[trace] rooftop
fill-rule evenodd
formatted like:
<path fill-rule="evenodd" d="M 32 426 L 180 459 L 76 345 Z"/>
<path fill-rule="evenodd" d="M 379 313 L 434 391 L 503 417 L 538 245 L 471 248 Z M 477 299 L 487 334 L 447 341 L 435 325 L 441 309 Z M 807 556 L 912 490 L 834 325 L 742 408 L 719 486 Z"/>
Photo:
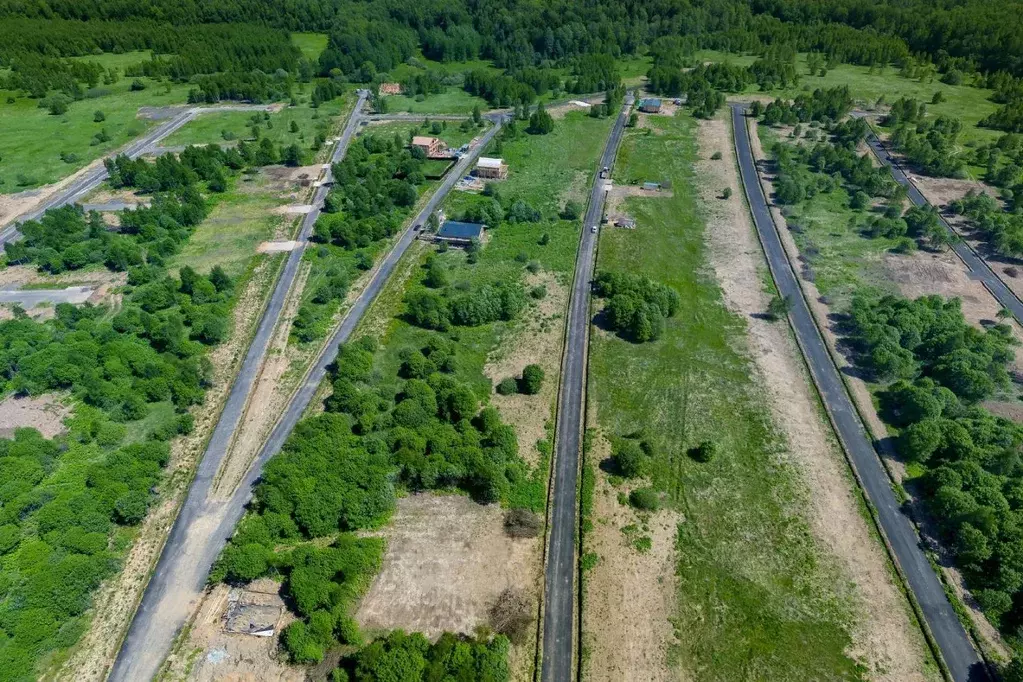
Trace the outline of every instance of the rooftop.
<path fill-rule="evenodd" d="M 497 169 L 504 165 L 504 161 L 500 158 L 484 157 L 480 157 L 477 162 L 477 167 L 488 168 L 492 168 Z"/>
<path fill-rule="evenodd" d="M 484 226 L 480 224 L 456 221 L 445 221 L 436 235 L 441 238 L 467 240 L 475 238 L 479 238 L 482 234 Z"/>
<path fill-rule="evenodd" d="M 657 107 L 661 106 L 661 100 L 658 98 L 646 98 L 641 100 L 640 101 L 639 106 L 653 106 Z"/>
<path fill-rule="evenodd" d="M 438 139 L 434 137 L 426 136 L 414 136 L 412 142 L 413 146 L 429 146 L 438 141 Z"/>

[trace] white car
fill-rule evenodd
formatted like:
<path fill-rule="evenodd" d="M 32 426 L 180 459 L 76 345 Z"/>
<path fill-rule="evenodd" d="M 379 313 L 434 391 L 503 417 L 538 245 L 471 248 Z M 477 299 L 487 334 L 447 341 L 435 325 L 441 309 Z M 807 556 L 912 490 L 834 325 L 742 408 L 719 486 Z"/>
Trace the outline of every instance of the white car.
<path fill-rule="evenodd" d="M 594 226 L 591 226 L 591 233 L 597 234 L 596 233 L 598 232 L 598 228 L 596 225 L 592 225 Z"/>

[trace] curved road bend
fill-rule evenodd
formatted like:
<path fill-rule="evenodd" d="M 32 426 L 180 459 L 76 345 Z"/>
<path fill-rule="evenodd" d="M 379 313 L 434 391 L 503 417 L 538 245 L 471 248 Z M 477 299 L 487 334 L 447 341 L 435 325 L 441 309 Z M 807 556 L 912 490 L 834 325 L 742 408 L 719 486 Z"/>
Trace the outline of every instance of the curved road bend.
<path fill-rule="evenodd" d="M 108 176 L 104 165 L 99 165 L 81 176 L 43 202 L 36 209 L 18 216 L 5 227 L 0 228 L 0 247 L 19 238 L 18 224 L 28 220 L 36 220 L 47 210 L 73 203 L 98 186 Z M 251 105 L 237 104 L 211 107 L 194 107 L 185 109 L 139 138 L 115 152 L 112 156 L 124 154 L 133 159 L 147 153 L 151 147 L 171 134 L 202 113 L 230 111 L 262 111 L 267 109 L 269 105 Z"/>
<path fill-rule="evenodd" d="M 401 257 L 418 234 L 411 226 L 402 235 L 347 314 L 338 330 L 323 349 L 242 481 L 229 499 L 207 499 L 211 484 L 244 402 L 243 398 L 230 424 L 220 435 L 221 450 L 207 452 L 174 526 L 108 679 L 114 682 L 141 682 L 155 677 L 181 628 L 202 595 L 209 570 L 244 513 L 255 483 L 266 461 L 279 450 L 311 401 L 339 347 L 351 334 L 372 302 L 382 289 Z M 411 224 L 424 223 L 501 127 L 498 123 L 459 162 Z M 258 370 L 258 365 L 244 378 L 244 367 L 236 383 L 246 379 L 249 386 Z M 355 114 L 348 128 L 357 129 Z"/>
<path fill-rule="evenodd" d="M 953 249 L 967 267 L 971 278 L 981 281 L 997 300 L 1001 306 L 1009 310 L 1018 321 L 1023 325 L 1023 302 L 1012 292 L 978 253 L 966 243 L 958 239 L 958 235 L 942 217 L 942 223 L 955 239 L 952 244 Z M 927 206 L 928 202 L 900 165 L 896 163 L 877 136 L 871 131 L 867 137 L 867 143 L 878 159 L 889 168 L 895 180 L 907 189 L 907 193 L 912 203 L 918 206 Z"/>
<path fill-rule="evenodd" d="M 760 238 L 775 282 L 781 294 L 792 301 L 790 320 L 809 368 L 868 499 L 875 508 L 883 531 L 903 572 L 955 682 L 981 682 L 989 679 L 984 665 L 947 599 L 943 587 L 920 546 L 920 541 L 911 522 L 902 512 L 891 487 L 891 481 L 861 422 L 800 289 L 799 283 L 787 257 L 758 177 L 745 120 L 745 104 L 731 104 L 733 130 L 741 177 Z"/>
<path fill-rule="evenodd" d="M 604 182 L 599 173 L 595 177 L 584 219 L 572 288 L 556 427 L 557 436 L 550 536 L 547 554 L 541 681 L 546 682 L 571 682 L 576 670 L 574 652 L 576 620 L 574 614 L 578 509 L 576 499 L 586 373 L 588 333 L 590 321 L 590 289 L 598 234 L 591 231 L 592 227 L 600 225 L 605 199 Z M 629 94 L 607 140 L 598 168 L 612 167 L 623 136 L 633 98 Z"/>

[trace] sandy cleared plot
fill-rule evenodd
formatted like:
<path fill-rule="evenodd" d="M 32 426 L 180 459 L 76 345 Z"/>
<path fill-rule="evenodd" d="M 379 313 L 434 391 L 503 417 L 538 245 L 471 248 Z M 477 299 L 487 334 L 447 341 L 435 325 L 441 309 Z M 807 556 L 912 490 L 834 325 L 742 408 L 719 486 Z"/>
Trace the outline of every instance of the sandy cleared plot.
<path fill-rule="evenodd" d="M 307 679 L 306 668 L 289 665 L 279 658 L 278 646 L 279 636 L 263 637 L 225 632 L 225 624 L 231 601 L 240 598 L 264 597 L 263 601 L 281 601 L 274 591 L 264 593 L 259 591 L 280 586 L 263 578 L 244 590 L 220 584 L 207 593 L 198 609 L 187 637 L 179 651 L 169 659 L 162 678 L 167 682 L 301 682 Z M 277 633 L 293 618 L 285 611 L 278 625 Z"/>
<path fill-rule="evenodd" d="M 393 520 L 383 532 L 387 545 L 383 566 L 361 603 L 356 615 L 360 626 L 370 632 L 400 628 L 436 637 L 445 631 L 472 634 L 479 625 L 488 625 L 490 609 L 504 590 L 517 589 L 529 594 L 538 594 L 541 578 L 540 543 L 535 539 L 511 539 L 503 531 L 504 511 L 497 505 L 482 506 L 461 495 L 421 494 L 399 499 Z M 512 645 L 511 668 L 520 671 L 531 663 L 535 643 L 531 638 L 523 647 Z"/>
<path fill-rule="evenodd" d="M 35 397 L 21 397 L 9 396 L 0 402 L 0 438 L 11 438 L 15 429 L 23 427 L 31 427 L 37 429 L 45 438 L 52 438 L 64 431 L 64 420 L 71 412 L 71 408 L 61 402 L 63 396 L 56 394 L 45 394 Z"/>
<path fill-rule="evenodd" d="M 484 374 L 496 384 L 506 377 L 520 377 L 523 368 L 529 364 L 538 364 L 543 368 L 546 378 L 538 395 L 515 394 L 506 396 L 494 393 L 492 403 L 500 412 L 504 421 L 514 427 L 518 436 L 519 452 L 530 465 L 536 465 L 541 457 L 535 443 L 547 437 L 545 426 L 550 418 L 550 407 L 556 399 L 564 333 L 563 326 L 568 302 L 567 289 L 548 273 L 528 276 L 526 283 L 527 290 L 538 285 L 546 286 L 548 294 L 544 299 L 530 303 L 531 310 L 519 317 L 525 322 L 514 335 L 502 341 L 501 347 L 492 353 L 484 369 Z"/>
<path fill-rule="evenodd" d="M 675 535 L 682 515 L 666 508 L 644 519 L 629 507 L 618 502 L 617 496 L 620 491 L 610 484 L 602 471 L 598 471 L 594 495 L 593 530 L 587 534 L 585 551 L 599 556 L 598 563 L 584 575 L 583 640 L 588 652 L 583 678 L 592 682 L 667 682 L 680 679 L 680 673 L 672 670 L 668 663 L 669 649 L 675 641 L 674 630 L 670 620 L 675 612 Z M 638 552 L 622 529 L 631 525 L 647 526 L 641 533 L 651 538 L 651 549 L 644 553 Z M 610 446 L 604 438 L 597 438 L 590 455 L 590 462 L 598 462 L 610 456 Z"/>
<path fill-rule="evenodd" d="M 55 183 L 13 194 L 0 194 L 0 226 L 4 226 L 22 214 L 34 209 L 53 195 L 80 177 L 101 165 L 103 160 L 97 159 L 73 174 Z"/>
<path fill-rule="evenodd" d="M 701 179 L 701 193 L 706 210 L 710 259 L 729 307 L 747 320 L 749 351 L 763 379 L 761 383 L 769 393 L 774 420 L 786 436 L 789 457 L 801 473 L 811 493 L 812 506 L 807 517 L 816 537 L 855 587 L 850 593 L 858 619 L 851 626 L 853 650 L 848 652 L 866 665 L 873 680 L 924 680 L 924 642 L 901 591 L 896 587 L 883 549 L 860 511 L 853 482 L 842 453 L 817 404 L 797 349 L 785 326 L 752 316 L 765 310 L 770 297 L 762 290 L 760 273 L 766 266 L 750 217 L 743 201 L 726 120 L 701 121 L 698 140 L 704 160 L 717 150 L 728 150 L 721 161 L 703 160 L 697 163 L 696 177 Z M 732 187 L 733 197 L 725 201 L 717 197 L 723 187 Z"/>

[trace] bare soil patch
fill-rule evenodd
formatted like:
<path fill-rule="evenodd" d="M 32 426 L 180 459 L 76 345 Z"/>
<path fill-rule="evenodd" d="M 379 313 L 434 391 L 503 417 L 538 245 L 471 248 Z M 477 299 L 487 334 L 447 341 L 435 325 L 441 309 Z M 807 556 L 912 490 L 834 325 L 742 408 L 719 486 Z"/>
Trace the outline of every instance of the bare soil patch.
<path fill-rule="evenodd" d="M 607 194 L 607 198 L 605 211 L 609 216 L 620 213 L 622 205 L 628 197 L 657 198 L 673 198 L 673 190 L 669 188 L 662 188 L 658 190 L 648 190 L 639 185 L 613 184 Z"/>
<path fill-rule="evenodd" d="M 584 664 L 584 679 L 602 682 L 665 682 L 690 679 L 669 665 L 669 649 L 675 642 L 674 628 L 671 622 L 676 610 L 675 539 L 678 524 L 684 519 L 678 512 L 668 509 L 641 516 L 617 499 L 620 490 L 611 485 L 605 473 L 597 469 L 594 495 L 593 530 L 586 535 L 584 552 L 596 554 L 598 563 L 584 574 L 583 641 L 589 652 Z M 640 552 L 632 543 L 633 539 L 622 530 L 629 526 L 638 526 L 651 541 L 650 551 Z M 588 458 L 592 462 L 598 462 L 610 456 L 610 445 L 604 437 L 596 437 Z"/>
<path fill-rule="evenodd" d="M 546 427 L 550 418 L 550 411 L 557 398 L 563 342 L 563 326 L 568 303 L 568 291 L 551 273 L 540 273 L 526 278 L 527 289 L 538 286 L 547 287 L 547 297 L 531 302 L 529 311 L 520 317 L 524 322 L 491 353 L 483 372 L 495 385 L 506 377 L 520 377 L 524 367 L 529 364 L 539 364 L 543 369 L 546 377 L 540 392 L 536 395 L 513 394 L 505 396 L 494 393 L 492 403 L 500 412 L 505 422 L 514 427 L 518 436 L 520 454 L 531 465 L 536 465 L 540 459 L 537 442 L 547 437 Z"/>
<path fill-rule="evenodd" d="M 492 608 L 505 591 L 511 589 L 535 596 L 541 588 L 542 574 L 541 547 L 537 539 L 512 539 L 504 531 L 504 510 L 497 505 L 480 505 L 461 495 L 421 494 L 399 499 L 393 520 L 382 533 L 388 543 L 383 565 L 355 614 L 359 624 L 369 632 L 401 628 L 434 638 L 446 631 L 471 634 L 480 626 L 489 624 Z M 511 658 L 514 679 L 521 679 L 531 666 L 536 642 L 531 638 L 524 646 L 512 645 Z"/>
<path fill-rule="evenodd" d="M 574 111 L 589 112 L 589 107 L 585 107 L 570 102 L 547 108 L 547 110 L 553 119 L 562 119 L 570 112 Z M 580 102 L 584 102 L 591 105 L 603 103 L 605 97 L 602 95 L 585 98 L 578 98 L 573 101 Z"/>
<path fill-rule="evenodd" d="M 263 578 L 243 589 L 220 584 L 209 591 L 202 600 L 187 636 L 178 652 L 169 659 L 162 678 L 169 682 L 302 682 L 307 679 L 306 668 L 290 665 L 278 655 L 279 631 L 294 618 L 284 608 L 284 602 L 277 593 L 279 585 Z M 280 613 L 274 637 L 261 637 L 228 631 L 230 615 L 242 601 L 269 605 L 271 610 Z"/>
<path fill-rule="evenodd" d="M 936 207 L 943 208 L 955 200 L 963 198 L 968 192 L 985 193 L 997 199 L 999 194 L 996 189 L 976 180 L 945 178 L 937 178 L 916 174 L 911 172 L 907 174 L 927 200 Z"/>
<path fill-rule="evenodd" d="M 30 427 L 37 429 L 45 438 L 53 438 L 64 431 L 64 420 L 71 412 L 71 407 L 61 402 L 66 397 L 53 393 L 32 397 L 21 397 L 9 396 L 0 402 L 0 438 L 12 438 L 15 428 Z"/>
<path fill-rule="evenodd" d="M 711 261 L 729 308 L 747 320 L 749 352 L 762 378 L 759 383 L 767 390 L 775 423 L 781 428 L 788 444 L 787 456 L 805 480 L 811 506 L 805 514 L 816 537 L 854 587 L 848 594 L 858 618 L 851 626 L 853 645 L 850 654 L 867 665 L 872 680 L 924 680 L 924 640 L 894 579 L 885 553 L 860 510 L 854 483 L 843 454 L 819 408 L 801 359 L 786 325 L 773 323 L 753 315 L 765 311 L 770 297 L 760 288 L 761 273 L 766 266 L 749 214 L 741 198 L 741 186 L 731 150 L 731 137 L 727 122 L 717 119 L 700 123 L 698 142 L 704 154 L 723 147 L 729 151 L 721 161 L 705 160 L 697 162 L 696 171 L 707 219 L 707 236 Z M 733 198 L 723 201 L 716 196 L 724 186 L 733 189 Z"/>
<path fill-rule="evenodd" d="M 260 175 L 269 182 L 269 186 L 273 191 L 285 193 L 300 189 L 312 187 L 314 182 L 318 180 L 323 170 L 323 164 L 316 164 L 308 166 L 290 167 L 277 165 L 264 167 L 261 171 Z M 296 193 L 295 198 L 299 198 Z"/>

